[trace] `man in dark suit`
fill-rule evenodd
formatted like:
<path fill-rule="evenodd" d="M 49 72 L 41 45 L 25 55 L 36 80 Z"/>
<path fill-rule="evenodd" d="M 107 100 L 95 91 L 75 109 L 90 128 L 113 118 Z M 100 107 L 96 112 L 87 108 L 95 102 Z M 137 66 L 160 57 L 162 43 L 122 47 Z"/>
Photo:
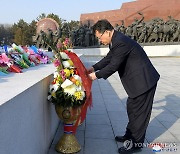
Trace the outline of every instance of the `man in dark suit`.
<path fill-rule="evenodd" d="M 120 32 L 116 31 L 110 23 L 106 20 L 99 20 L 92 28 L 94 33 L 101 43 L 105 45 L 109 45 L 110 50 L 104 58 L 88 69 L 89 73 L 89 77 L 93 80 L 102 78 L 106 79 L 114 73 L 118 71 L 122 84 L 128 95 L 127 104 L 127 111 L 129 120 L 128 124 L 126 128 L 126 132 L 124 136 L 116 136 L 115 140 L 120 142 L 124 142 L 124 146 L 118 149 L 119 153 L 126 153 L 140 151 L 142 147 L 142 143 L 144 142 L 146 130 L 149 122 L 152 109 L 153 100 L 158 80 L 159 80 L 160 76 L 152 64 L 142 47 L 138 43 L 126 36 Z"/>

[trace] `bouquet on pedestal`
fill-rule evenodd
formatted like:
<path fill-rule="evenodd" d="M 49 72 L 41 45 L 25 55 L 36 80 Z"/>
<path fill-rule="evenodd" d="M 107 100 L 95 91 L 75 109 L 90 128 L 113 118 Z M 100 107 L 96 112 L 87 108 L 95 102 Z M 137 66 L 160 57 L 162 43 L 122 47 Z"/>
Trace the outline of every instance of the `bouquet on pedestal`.
<path fill-rule="evenodd" d="M 64 50 L 64 45 L 61 47 L 58 48 L 59 52 L 55 55 L 54 64 L 55 68 L 56 66 L 56 70 L 54 73 L 54 79 L 51 84 L 48 98 L 52 103 L 62 105 L 60 106 L 67 107 L 73 107 L 81 105 L 85 102 L 85 96 L 86 98 L 85 90 L 82 83 L 82 80 L 78 73 L 77 68 L 75 68 L 74 64 L 66 52 L 69 52 L 67 51 L 62 50 L 62 47 L 63 47 Z M 60 45 L 60 41 L 58 45 L 57 43 L 58 47 Z"/>
<path fill-rule="evenodd" d="M 75 131 L 76 133 L 77 126 L 83 122 L 86 116 L 87 108 L 91 105 L 92 101 L 91 88 L 92 81 L 89 79 L 88 74 L 86 69 L 76 54 L 67 50 L 69 46 L 69 40 L 65 39 L 63 42 L 59 40 L 57 44 L 50 40 L 46 39 L 47 43 L 53 50 L 55 54 L 54 64 L 57 70 L 54 73 L 54 78 L 50 85 L 48 96 L 48 100 L 52 102 L 55 106 L 56 112 L 59 117 L 64 123 L 64 134 L 60 139 L 56 146 L 56 151 L 64 153 L 73 153 L 77 152 L 81 149 L 79 144 L 77 140 L 74 135 Z"/>
<path fill-rule="evenodd" d="M 79 106 L 83 104 L 88 100 L 90 102 L 88 98 L 91 98 L 91 81 L 88 77 L 87 72 L 84 66 L 77 55 L 74 53 L 67 50 L 70 45 L 69 39 L 67 37 L 64 41 L 60 40 L 56 43 L 58 44 L 53 43 L 53 41 L 48 41 L 46 42 L 51 42 L 51 44 L 47 44 L 53 49 L 54 54 L 55 52 L 54 66 L 56 67 L 56 71 L 54 73 L 54 78 L 51 84 L 50 83 L 50 88 L 48 96 L 48 100 L 52 102 L 52 103 L 56 105 L 60 105 L 64 107 L 75 107 Z M 92 103 L 87 103 L 90 104 Z"/>

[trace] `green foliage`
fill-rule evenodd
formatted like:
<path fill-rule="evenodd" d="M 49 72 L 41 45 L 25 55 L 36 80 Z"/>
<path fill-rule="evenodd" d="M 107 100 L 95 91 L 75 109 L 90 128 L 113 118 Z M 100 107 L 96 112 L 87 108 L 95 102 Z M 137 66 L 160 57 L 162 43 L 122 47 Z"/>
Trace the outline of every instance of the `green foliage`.
<path fill-rule="evenodd" d="M 72 21 L 68 22 L 68 23 L 70 30 L 71 31 L 75 29 L 78 29 L 79 25 L 79 21 L 70 20 Z"/>
<path fill-rule="evenodd" d="M 50 14 L 49 15 L 48 13 L 47 18 L 51 18 L 55 20 L 61 28 L 63 21 L 64 20 L 59 17 L 59 16 L 52 13 Z"/>
<path fill-rule="evenodd" d="M 0 28 L 0 45 L 6 44 L 9 45 L 11 44 L 13 38 L 13 34 L 12 27 L 11 25 L 2 25 L 1 23 Z"/>
<path fill-rule="evenodd" d="M 32 35 L 36 35 L 36 31 L 37 25 L 36 26 L 37 22 L 34 20 L 30 23 L 29 28 L 29 30 L 31 34 Z"/>
<path fill-rule="evenodd" d="M 35 22 L 33 22 L 30 24 L 27 23 L 22 19 L 21 18 L 17 24 L 14 24 L 14 41 L 16 44 L 23 45 L 32 45 L 32 36 L 34 35 L 35 31 Z"/>
<path fill-rule="evenodd" d="M 46 18 L 46 14 L 44 13 L 41 14 L 36 18 L 37 20 L 38 21 L 42 19 Z"/>

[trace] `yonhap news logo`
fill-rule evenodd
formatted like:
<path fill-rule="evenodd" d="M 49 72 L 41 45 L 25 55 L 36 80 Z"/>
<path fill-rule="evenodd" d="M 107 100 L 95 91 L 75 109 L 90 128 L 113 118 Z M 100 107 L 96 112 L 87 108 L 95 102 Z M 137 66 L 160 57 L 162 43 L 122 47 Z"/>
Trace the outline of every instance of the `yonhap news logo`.
<path fill-rule="evenodd" d="M 153 152 L 176 152 L 177 150 L 177 144 L 175 142 L 171 143 L 162 143 L 156 142 L 158 143 L 151 143 L 149 144 L 149 148 L 152 148 Z"/>
<path fill-rule="evenodd" d="M 151 148 L 153 152 L 177 152 L 178 148 L 177 150 L 177 144 L 174 142 L 171 143 L 167 142 L 169 143 L 161 142 L 163 143 L 157 142 L 153 143 L 134 143 L 134 146 L 137 147 L 144 147 Z M 127 145 L 129 145 L 128 143 Z"/>
<path fill-rule="evenodd" d="M 123 144 L 124 147 L 128 150 L 132 148 L 133 146 L 133 142 L 130 138 L 129 140 L 126 140 Z"/>

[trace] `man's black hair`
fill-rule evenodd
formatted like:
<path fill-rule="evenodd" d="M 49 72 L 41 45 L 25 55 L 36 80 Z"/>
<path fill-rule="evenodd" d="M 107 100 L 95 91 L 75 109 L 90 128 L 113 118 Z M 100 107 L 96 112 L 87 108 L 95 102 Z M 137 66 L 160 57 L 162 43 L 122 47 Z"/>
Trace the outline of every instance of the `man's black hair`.
<path fill-rule="evenodd" d="M 107 30 L 111 30 L 110 31 L 114 29 L 113 27 L 108 20 L 104 19 L 102 20 L 100 20 L 95 23 L 92 27 L 93 32 L 95 35 L 96 30 L 101 33 L 103 33 Z"/>

